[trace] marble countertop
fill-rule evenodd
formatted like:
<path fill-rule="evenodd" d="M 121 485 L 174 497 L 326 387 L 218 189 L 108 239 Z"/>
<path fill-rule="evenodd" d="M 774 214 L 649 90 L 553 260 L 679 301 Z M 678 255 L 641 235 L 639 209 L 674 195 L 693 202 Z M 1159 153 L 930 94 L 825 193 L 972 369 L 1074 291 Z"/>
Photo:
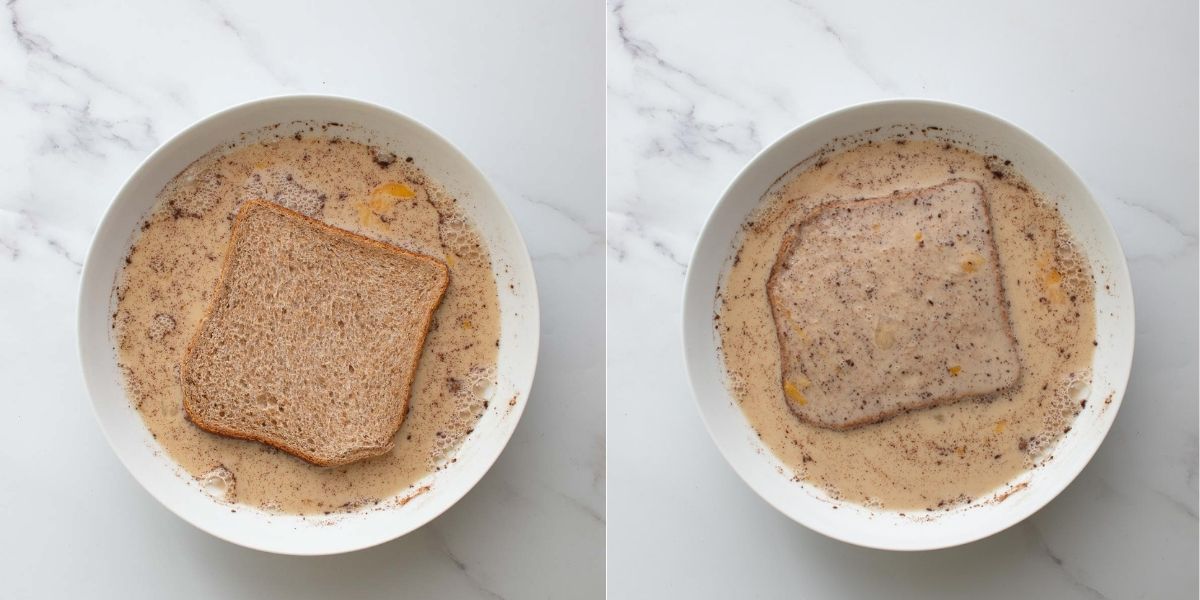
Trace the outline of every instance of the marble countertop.
<path fill-rule="evenodd" d="M 608 5 L 608 419 L 609 463 L 608 591 L 612 598 L 694 597 L 699 598 L 1197 598 L 1197 10 L 1195 2 L 898 2 L 613 0 Z M 1090 465 L 1064 493 L 1032 518 L 985 541 L 946 551 L 903 555 L 863 549 L 824 538 L 777 513 L 741 482 L 708 438 L 688 388 L 683 366 L 679 325 L 683 278 L 699 230 L 720 193 L 755 153 L 785 132 L 822 113 L 856 102 L 899 96 L 938 98 L 976 106 L 1018 123 L 1060 153 L 1083 176 L 1113 222 L 1128 256 L 1137 306 L 1137 349 L 1129 388 L 1114 427 Z"/>
<path fill-rule="evenodd" d="M 601 597 L 604 587 L 603 159 L 603 9 L 592 1 L 539 0 L 517 3 L 319 3 L 206 1 L 93 3 L 10 0 L 0 10 L 0 309 L 0 366 L 5 414 L 0 420 L 0 598 L 220 598 L 389 597 L 512 598 Z M 488 174 L 513 212 L 533 255 L 542 306 L 542 345 L 538 374 L 524 418 L 498 463 L 471 493 L 435 522 L 400 540 L 354 554 L 310 559 L 274 556 L 240 548 L 211 537 L 171 514 L 141 489 L 108 448 L 88 404 L 75 354 L 75 306 L 80 268 L 99 218 L 120 185 L 145 156 L 180 129 L 217 110 L 259 97 L 300 92 L 347 95 L 382 104 L 419 118 L 452 140 Z"/>

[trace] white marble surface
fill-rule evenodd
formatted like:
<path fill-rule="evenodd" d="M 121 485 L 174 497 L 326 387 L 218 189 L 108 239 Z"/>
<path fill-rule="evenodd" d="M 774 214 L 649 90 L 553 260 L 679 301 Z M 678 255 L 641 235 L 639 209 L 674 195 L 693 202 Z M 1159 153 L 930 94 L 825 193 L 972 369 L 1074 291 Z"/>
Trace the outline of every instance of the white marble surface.
<path fill-rule="evenodd" d="M 603 594 L 604 495 L 603 346 L 603 7 L 591 1 L 369 3 L 324 3 L 142 0 L 116 3 L 7 1 L 0 10 L 0 368 L 4 413 L 0 422 L 0 598 L 322 597 L 595 598 Z M 309 559 L 263 555 L 210 537 L 170 514 L 139 487 L 107 447 L 89 407 L 76 360 L 74 319 L 79 269 L 99 217 L 123 180 L 150 151 L 177 131 L 215 110 L 259 97 L 302 92 L 342 94 L 380 103 L 419 118 L 453 140 L 492 178 L 513 211 L 534 257 L 542 304 L 542 355 L 526 414 L 504 454 L 476 489 L 443 516 L 404 539 L 350 555 Z"/>
<path fill-rule="evenodd" d="M 1195 2 L 909 2 L 612 0 L 608 6 L 608 409 L 609 475 L 608 583 L 612 598 L 700 597 L 919 598 L 1197 598 L 1197 10 Z M 1137 306 L 1137 351 L 1128 393 L 1112 432 L 1090 465 L 1062 495 L 1030 520 L 992 538 L 957 549 L 919 554 L 894 554 L 848 546 L 813 533 L 773 510 L 739 480 L 711 443 L 689 393 L 681 357 L 679 322 L 683 277 L 696 237 L 716 199 L 738 170 L 766 144 L 807 119 L 850 103 L 895 96 L 937 97 L 980 107 L 1017 122 L 1059 152 L 1081 173 L 1113 221 L 1130 260 Z"/>

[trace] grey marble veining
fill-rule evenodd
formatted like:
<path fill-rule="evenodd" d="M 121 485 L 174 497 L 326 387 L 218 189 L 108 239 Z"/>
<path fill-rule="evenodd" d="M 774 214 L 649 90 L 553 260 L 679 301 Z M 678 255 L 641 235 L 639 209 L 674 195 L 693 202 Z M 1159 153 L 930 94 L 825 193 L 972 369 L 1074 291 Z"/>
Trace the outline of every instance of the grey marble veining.
<path fill-rule="evenodd" d="M 609 594 L 614 597 L 1009 598 L 1193 598 L 1197 597 L 1197 115 L 1196 6 L 1186 2 L 1137 5 L 1112 2 L 914 3 L 751 0 L 737 4 L 672 0 L 613 0 L 608 3 L 608 228 Z M 1105 443 L 1078 479 L 1046 508 L 1010 530 L 961 548 L 918 554 L 895 554 L 852 547 L 815 534 L 776 512 L 736 478 L 703 429 L 683 371 L 678 325 L 683 278 L 699 230 L 722 190 L 759 149 L 804 121 L 845 105 L 898 95 L 939 98 L 984 108 L 1025 127 L 1065 157 L 1084 177 L 1116 228 L 1129 259 L 1137 306 L 1137 353 L 1124 405 Z M 651 439 L 653 449 L 617 443 L 625 439 Z"/>
<path fill-rule="evenodd" d="M 604 573 L 603 177 L 602 12 L 589 2 L 530 2 L 515 6 L 342 2 L 330 4 L 208 1 L 98 3 L 9 0 L 0 7 L 0 284 L 0 371 L 7 411 L 0 423 L 0 464 L 6 479 L 0 487 L 0 598 L 312 597 L 595 598 L 603 596 Z M 542 304 L 542 354 L 536 381 L 522 422 L 500 460 L 474 490 L 443 516 L 403 539 L 350 555 L 308 559 L 264 555 L 212 538 L 169 513 L 140 488 L 108 448 L 92 415 L 75 359 L 74 319 L 79 274 L 92 233 L 117 188 L 147 154 L 176 132 L 212 112 L 257 97 L 302 92 L 348 95 L 388 105 L 426 122 L 458 144 L 494 181 L 518 221 L 534 260 Z"/>

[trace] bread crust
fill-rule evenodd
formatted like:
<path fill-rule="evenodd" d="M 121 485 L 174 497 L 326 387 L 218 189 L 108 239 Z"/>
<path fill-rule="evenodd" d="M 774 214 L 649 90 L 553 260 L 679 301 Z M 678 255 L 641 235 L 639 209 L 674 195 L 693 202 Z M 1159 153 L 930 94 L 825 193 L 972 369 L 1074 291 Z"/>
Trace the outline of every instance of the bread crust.
<path fill-rule="evenodd" d="M 990 199 L 982 186 L 977 181 L 963 178 L 954 178 L 935 186 L 912 190 L 898 194 L 861 200 L 842 201 L 825 204 L 811 211 L 790 227 L 785 234 L 765 286 L 765 293 L 771 310 L 781 354 L 780 373 L 780 394 L 787 382 L 783 363 L 784 339 L 779 327 L 780 315 L 776 300 L 770 292 L 774 282 L 781 272 L 785 259 L 789 255 L 802 227 L 810 224 L 825 213 L 851 205 L 858 207 L 886 204 L 912 198 L 923 193 L 961 183 L 968 183 L 977 185 L 983 198 L 983 217 L 990 233 L 993 226 L 990 210 Z M 823 428 L 844 431 L 885 421 L 901 414 L 956 402 L 968 397 L 981 398 L 993 397 L 1013 387 L 1020 379 L 1023 367 L 1020 363 L 1020 353 L 1016 353 L 1018 373 L 1014 383 L 989 394 L 980 395 L 966 394 L 932 398 L 927 402 L 884 412 L 839 424 L 832 424 L 819 421 L 797 411 L 793 403 L 784 396 L 784 401 L 792 413 L 801 421 Z M 999 300 L 998 304 L 1003 320 L 1007 325 L 1005 331 L 1011 343 L 1017 344 L 1009 314 L 1007 295 L 1002 278 L 998 251 L 994 239 L 990 249 L 991 259 L 998 267 L 995 272 Z"/>
<path fill-rule="evenodd" d="M 189 420 L 201 429 L 214 434 L 257 442 L 273 447 L 318 466 L 329 467 L 344 465 L 387 452 L 393 445 L 363 448 L 331 460 L 324 460 L 303 450 L 249 431 L 240 431 L 206 421 L 192 405 L 194 400 L 191 387 L 188 383 L 188 372 L 195 348 L 218 305 L 228 283 L 236 246 L 242 223 L 256 210 L 267 210 L 292 218 L 297 218 L 330 234 L 372 246 L 380 250 L 409 256 L 435 266 L 441 275 L 436 300 L 431 303 L 422 320 L 420 346 L 424 346 L 435 314 L 449 286 L 450 274 L 446 264 L 432 257 L 407 250 L 336 227 L 274 203 L 259 199 L 249 199 L 242 204 L 234 220 L 228 245 L 212 298 L 180 361 L 180 378 L 184 393 L 183 407 Z M 404 389 L 403 404 L 390 428 L 393 438 L 402 425 L 409 408 L 412 384 L 423 352 L 415 352 Z"/>

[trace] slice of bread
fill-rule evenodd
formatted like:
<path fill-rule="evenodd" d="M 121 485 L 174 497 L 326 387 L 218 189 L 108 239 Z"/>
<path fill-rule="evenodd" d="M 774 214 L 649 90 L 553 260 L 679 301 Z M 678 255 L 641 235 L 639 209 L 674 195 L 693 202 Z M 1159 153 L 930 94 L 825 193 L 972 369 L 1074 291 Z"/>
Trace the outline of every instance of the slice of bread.
<path fill-rule="evenodd" d="M 389 452 L 407 411 L 410 390 L 432 318 L 449 284 L 449 269 L 439 261 L 341 230 L 269 202 L 251 199 L 239 209 L 209 309 L 180 363 L 186 414 L 198 427 L 213 433 L 265 443 L 319 466 L 337 466 Z"/>
<path fill-rule="evenodd" d="M 792 227 L 786 235 L 766 287 L 781 350 L 782 394 L 797 417 L 823 427 L 844 429 L 884 420 L 902 412 L 991 394 L 1017 383 L 1022 368 L 1009 320 L 987 199 L 981 186 L 975 181 L 955 180 L 939 186 L 868 200 L 837 203 L 820 209 Z"/>

